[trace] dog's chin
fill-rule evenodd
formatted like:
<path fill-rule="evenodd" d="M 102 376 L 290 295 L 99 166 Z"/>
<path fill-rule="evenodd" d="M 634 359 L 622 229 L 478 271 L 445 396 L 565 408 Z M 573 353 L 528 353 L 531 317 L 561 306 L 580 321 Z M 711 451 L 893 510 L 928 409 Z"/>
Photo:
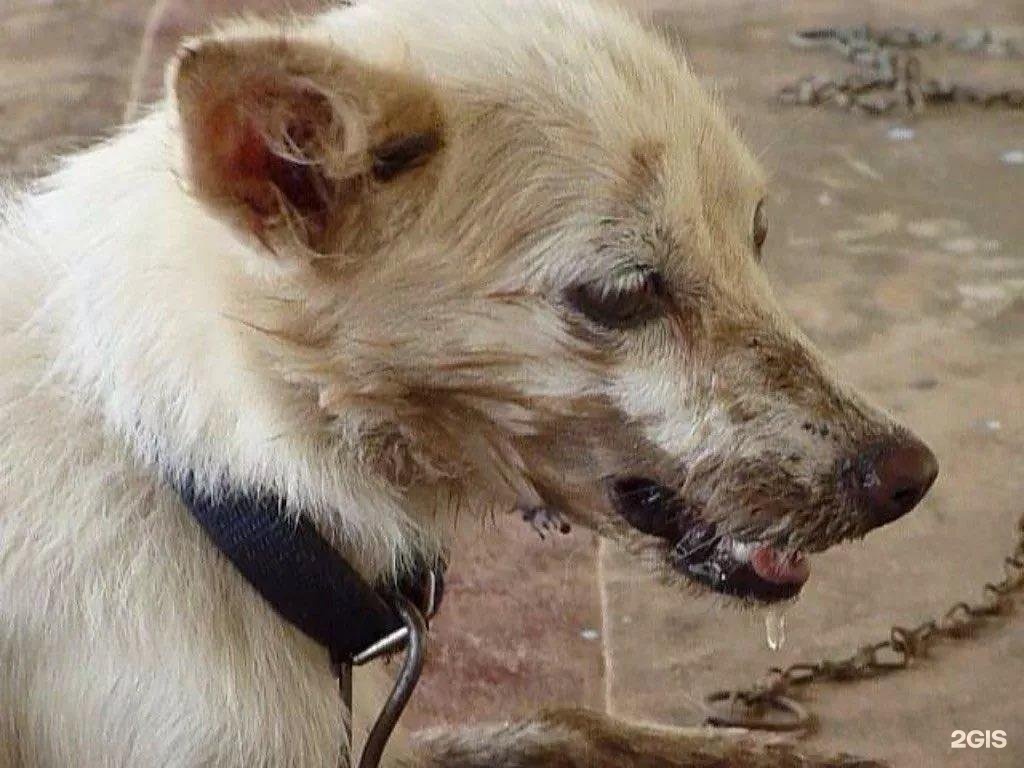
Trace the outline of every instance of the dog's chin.
<path fill-rule="evenodd" d="M 718 524 L 704 520 L 687 508 L 676 493 L 666 486 L 646 478 L 616 478 L 609 485 L 609 494 L 614 508 L 633 528 L 662 540 L 668 567 L 702 588 L 751 604 L 769 604 L 792 599 L 798 595 L 809 577 L 809 564 L 801 552 L 785 552 L 755 539 L 747 540 L 722 530 Z"/>

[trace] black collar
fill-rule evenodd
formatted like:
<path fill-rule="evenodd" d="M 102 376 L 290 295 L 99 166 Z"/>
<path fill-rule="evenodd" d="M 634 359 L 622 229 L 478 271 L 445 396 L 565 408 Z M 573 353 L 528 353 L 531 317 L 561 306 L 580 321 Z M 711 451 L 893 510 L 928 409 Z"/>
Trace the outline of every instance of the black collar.
<path fill-rule="evenodd" d="M 230 491 L 212 493 L 197 490 L 192 476 L 175 485 L 184 503 L 213 543 L 278 614 L 328 650 L 335 669 L 344 664 L 358 663 L 400 647 L 405 626 L 402 618 L 388 598 L 389 590 L 377 591 L 329 544 L 306 516 L 289 511 L 284 501 L 272 495 L 253 495 Z M 436 611 L 442 593 L 443 565 L 434 567 L 424 564 L 397 588 L 428 617 Z"/>

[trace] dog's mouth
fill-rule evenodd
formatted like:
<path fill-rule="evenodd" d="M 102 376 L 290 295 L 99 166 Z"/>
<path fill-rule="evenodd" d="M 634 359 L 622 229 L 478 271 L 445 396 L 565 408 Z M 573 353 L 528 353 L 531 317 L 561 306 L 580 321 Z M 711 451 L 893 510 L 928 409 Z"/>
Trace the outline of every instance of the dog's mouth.
<path fill-rule="evenodd" d="M 686 507 L 678 495 L 670 488 L 648 478 L 630 477 L 615 479 L 610 485 L 610 496 L 617 512 L 633 527 L 642 532 L 665 540 L 668 544 L 667 559 L 671 567 L 694 582 L 713 591 L 746 601 L 766 604 L 793 598 L 798 595 L 809 576 L 808 560 L 801 552 L 786 552 L 755 539 L 746 540 L 723 530 L 719 524 L 703 520 Z"/>

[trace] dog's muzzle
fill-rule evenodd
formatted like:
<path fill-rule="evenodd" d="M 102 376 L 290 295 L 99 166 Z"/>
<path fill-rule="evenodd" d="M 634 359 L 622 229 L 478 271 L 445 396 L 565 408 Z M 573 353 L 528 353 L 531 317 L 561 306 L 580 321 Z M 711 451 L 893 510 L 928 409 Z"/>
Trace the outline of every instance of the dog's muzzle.
<path fill-rule="evenodd" d="M 632 476 L 613 478 L 608 487 L 613 507 L 633 528 L 667 542 L 667 561 L 671 567 L 691 580 L 714 591 L 752 602 L 769 603 L 796 597 L 810 576 L 806 556 L 797 549 L 783 551 L 771 543 L 782 540 L 778 534 L 758 538 L 757 532 L 740 535 L 715 522 L 704 519 L 698 510 L 692 509 L 676 491 L 650 478 Z M 935 455 L 914 436 L 900 432 L 857 452 L 853 457 L 836 463 L 836 487 L 860 513 L 851 517 L 846 525 L 836 527 L 837 535 L 828 541 L 814 545 L 816 551 L 893 522 L 915 508 L 931 488 L 939 471 Z"/>

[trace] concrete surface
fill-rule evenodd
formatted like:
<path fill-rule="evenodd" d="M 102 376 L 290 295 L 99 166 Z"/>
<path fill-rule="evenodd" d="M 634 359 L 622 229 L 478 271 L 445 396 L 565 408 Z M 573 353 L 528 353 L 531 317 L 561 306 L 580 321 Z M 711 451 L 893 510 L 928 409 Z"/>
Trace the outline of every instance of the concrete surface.
<path fill-rule="evenodd" d="M 453 566 L 446 610 L 437 622 L 429 674 L 409 720 L 417 724 L 501 717 L 549 702 L 580 702 L 636 718 L 677 725 L 700 722 L 702 695 L 718 687 L 750 682 L 768 666 L 841 653 L 886 634 L 892 624 L 911 625 L 959 599 L 977 597 L 981 583 L 996 577 L 1024 496 L 1024 478 L 1018 470 L 1024 436 L 1024 215 L 1024 167 L 1001 162 L 1003 152 L 1024 149 L 1024 113 L 948 110 L 913 121 L 780 107 L 772 97 L 778 85 L 808 73 L 844 72 L 846 64 L 823 53 L 793 51 L 785 39 L 799 27 L 839 22 L 920 23 L 954 31 L 984 23 L 1024 35 L 1024 6 L 1017 0 L 934 0 L 897 6 L 884 2 L 709 0 L 650 0 L 645 8 L 686 48 L 697 70 L 722 94 L 774 177 L 768 264 L 785 304 L 848 377 L 914 426 L 937 452 L 944 471 L 924 507 L 900 524 L 872 535 L 865 542 L 814 558 L 812 581 L 788 617 L 788 643 L 778 655 L 766 650 L 760 616 L 728 610 L 651 584 L 624 557 L 585 534 L 542 542 L 514 518 L 499 523 L 497 532 L 465 531 L 466 548 Z M 284 0 L 4 0 L 0 17 L 0 171 L 22 179 L 41 170 L 52 153 L 99 137 L 160 90 L 160 64 L 179 38 L 226 11 L 282 9 Z M 1024 616 L 986 626 L 974 640 L 941 645 L 909 672 L 867 683 L 814 687 L 804 700 L 822 719 L 812 746 L 888 758 L 904 766 L 1019 766 L 1024 764 Z M 994 84 L 1024 84 L 1024 62 L 929 54 L 926 64 L 959 77 Z M 1001 750 L 950 750 L 954 729 L 1006 730 L 1009 745 Z M 910 141 L 889 140 L 888 129 L 906 124 L 915 130 Z M 286 7 L 300 11 L 320 3 L 291 0 Z"/>

